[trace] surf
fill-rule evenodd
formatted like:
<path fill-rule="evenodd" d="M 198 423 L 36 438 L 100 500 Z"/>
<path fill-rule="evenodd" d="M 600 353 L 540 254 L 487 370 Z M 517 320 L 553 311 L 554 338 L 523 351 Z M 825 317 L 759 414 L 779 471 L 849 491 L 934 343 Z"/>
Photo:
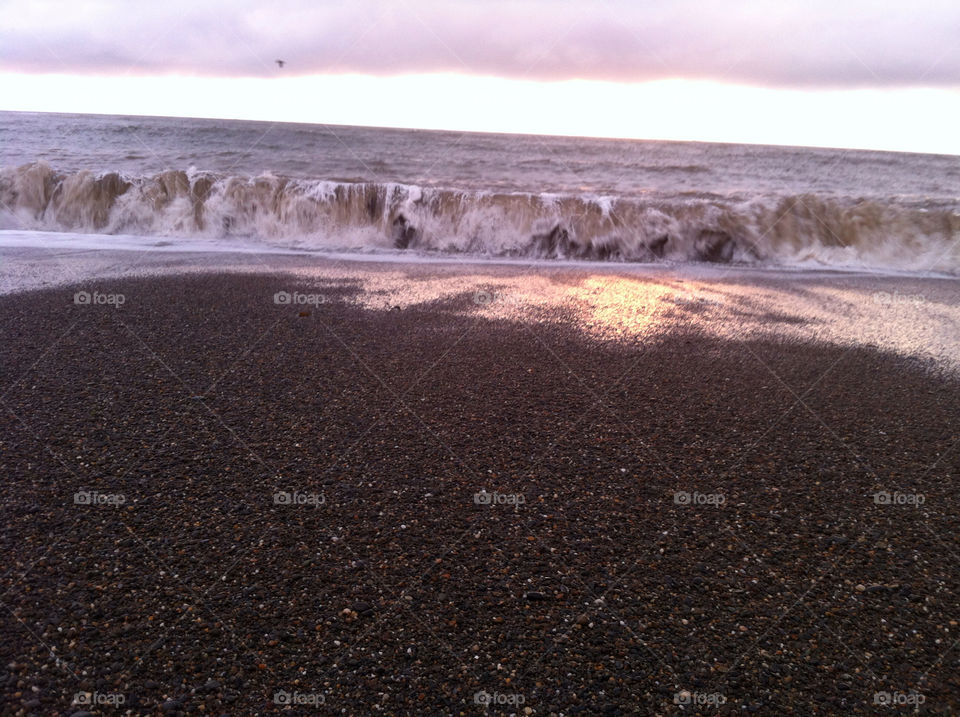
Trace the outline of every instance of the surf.
<path fill-rule="evenodd" d="M 696 262 L 720 264 L 960 273 L 960 216 L 952 205 L 840 198 L 812 193 L 727 197 L 692 192 L 643 196 L 616 194 L 498 191 L 383 182 L 352 182 L 287 177 L 266 172 L 256 176 L 199 171 L 193 168 L 135 175 L 118 171 L 60 171 L 41 161 L 0 170 L 0 229 L 241 241 L 275 247 L 325 251 L 404 252 L 462 256 L 617 262 Z"/>

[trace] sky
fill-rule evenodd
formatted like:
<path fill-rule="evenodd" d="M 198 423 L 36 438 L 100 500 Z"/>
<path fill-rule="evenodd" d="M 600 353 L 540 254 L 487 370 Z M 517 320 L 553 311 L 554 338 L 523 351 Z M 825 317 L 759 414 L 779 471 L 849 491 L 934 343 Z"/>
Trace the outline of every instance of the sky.
<path fill-rule="evenodd" d="M 854 147 L 960 154 L 960 3 L 955 0 L 577 0 L 336 0 L 212 0 L 208 2 L 117 0 L 0 0 L 0 109 L 219 117 L 425 128 Z"/>

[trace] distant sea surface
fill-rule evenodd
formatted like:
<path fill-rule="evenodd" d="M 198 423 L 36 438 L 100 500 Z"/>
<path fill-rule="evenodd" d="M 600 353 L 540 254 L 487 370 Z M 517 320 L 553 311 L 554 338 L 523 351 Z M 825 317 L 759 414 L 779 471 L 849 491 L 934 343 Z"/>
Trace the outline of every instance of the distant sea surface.
<path fill-rule="evenodd" d="M 799 268 L 836 268 L 960 275 L 960 157 L 810 148 L 463 133 L 219 120 L 0 112 L 0 231 L 85 234 L 159 236 L 171 241 L 239 241 L 252 246 L 329 251 L 663 263 L 700 262 Z"/>

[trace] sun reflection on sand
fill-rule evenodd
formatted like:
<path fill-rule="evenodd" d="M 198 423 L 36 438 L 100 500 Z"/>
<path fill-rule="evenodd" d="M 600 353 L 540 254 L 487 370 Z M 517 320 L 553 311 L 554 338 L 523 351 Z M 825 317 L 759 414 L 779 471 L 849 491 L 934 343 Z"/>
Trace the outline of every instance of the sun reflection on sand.
<path fill-rule="evenodd" d="M 670 331 L 692 331 L 730 340 L 775 336 L 784 340 L 823 341 L 837 344 L 881 346 L 900 353 L 936 359 L 956 369 L 960 364 L 960 302 L 953 280 L 838 274 L 816 278 L 759 272 L 732 274 L 652 271 L 645 275 L 636 269 L 596 271 L 567 267 L 555 269 L 539 267 L 431 265 L 375 266 L 353 264 L 297 271 L 313 281 L 359 279 L 365 288 L 356 300 L 369 309 L 433 310 L 472 313 L 483 319 L 522 321 L 529 323 L 567 321 L 601 341 L 650 341 Z"/>
<path fill-rule="evenodd" d="M 679 330 L 730 340 L 757 338 L 878 347 L 904 355 L 936 360 L 941 366 L 960 372 L 960 296 L 955 279 L 840 273 L 797 273 L 739 270 L 734 267 L 663 267 L 624 265 L 599 268 L 573 265 L 361 261 L 299 255 L 97 252 L 72 253 L 66 273 L 58 253 L 42 249 L 7 249 L 4 254 L 5 280 L 0 283 L 3 292 L 73 283 L 96 277 L 215 273 L 268 273 L 277 275 L 277 290 L 311 289 L 321 293 L 343 287 L 342 297 L 372 311 L 424 311 L 477 316 L 478 322 L 493 320 L 525 322 L 533 331 L 539 323 L 566 323 L 601 341 L 638 345 Z"/>

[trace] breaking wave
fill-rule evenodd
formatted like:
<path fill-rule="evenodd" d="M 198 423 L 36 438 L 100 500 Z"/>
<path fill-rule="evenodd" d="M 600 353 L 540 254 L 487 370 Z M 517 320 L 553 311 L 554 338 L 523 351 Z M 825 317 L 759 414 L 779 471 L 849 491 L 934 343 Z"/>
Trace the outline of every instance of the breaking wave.
<path fill-rule="evenodd" d="M 634 261 L 686 261 L 930 271 L 960 274 L 960 214 L 955 206 L 837 199 L 810 194 L 733 201 L 715 195 L 660 197 L 477 192 L 399 184 L 302 180 L 264 174 L 256 177 L 173 170 L 150 176 L 129 176 L 116 172 L 60 172 L 41 162 L 0 170 L 1 228 L 188 237 L 246 238 L 277 246 L 325 250 L 396 250 L 477 254 L 485 256 Z"/>

